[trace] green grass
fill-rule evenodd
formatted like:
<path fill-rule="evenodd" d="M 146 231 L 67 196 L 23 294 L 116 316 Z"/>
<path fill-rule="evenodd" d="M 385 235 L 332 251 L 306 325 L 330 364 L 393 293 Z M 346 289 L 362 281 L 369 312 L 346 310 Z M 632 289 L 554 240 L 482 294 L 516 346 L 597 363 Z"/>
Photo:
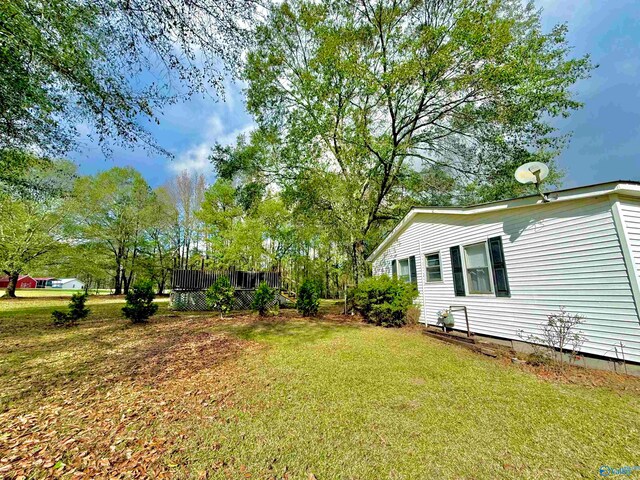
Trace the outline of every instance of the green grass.
<path fill-rule="evenodd" d="M 148 463 L 177 477 L 200 477 L 205 470 L 210 478 L 258 478 L 327 479 L 598 478 L 600 465 L 637 465 L 640 459 L 640 398 L 637 380 L 599 373 L 578 383 L 547 381 L 521 368 L 425 337 L 418 329 L 385 329 L 362 325 L 334 313 L 318 320 L 299 319 L 292 310 L 266 320 L 246 315 L 220 320 L 209 314 L 173 314 L 162 307 L 157 319 L 142 328 L 133 327 L 118 316 L 120 304 L 104 298 L 95 299 L 90 320 L 75 329 L 53 329 L 48 323 L 52 300 L 0 304 L 0 373 L 7 416 L 53 409 L 77 395 L 79 405 L 68 409 L 68 427 L 86 424 L 87 432 L 105 423 L 86 420 L 81 412 L 94 411 L 108 420 L 108 433 L 117 430 L 118 421 L 135 430 L 136 443 L 128 437 L 113 448 L 90 436 L 80 450 L 96 451 L 96 458 L 108 457 L 115 469 L 128 441 L 133 452 L 148 452 L 150 439 L 163 440 L 164 449 L 155 447 Z M 66 453 L 65 464 L 73 464 L 74 454 Z M 89 395 L 82 386 L 96 384 Z M 35 470 L 35 477 L 48 471 Z"/>
<path fill-rule="evenodd" d="M 16 289 L 16 296 L 19 298 L 34 298 L 57 297 L 69 297 L 75 293 L 82 292 L 82 290 L 60 289 L 48 288 L 40 289 L 25 288 L 25 289 Z M 93 289 L 89 291 L 89 295 L 106 295 L 110 294 L 110 290 L 106 289 L 101 289 L 97 290 Z M 5 294 L 5 289 L 0 289 L 0 297 Z"/>

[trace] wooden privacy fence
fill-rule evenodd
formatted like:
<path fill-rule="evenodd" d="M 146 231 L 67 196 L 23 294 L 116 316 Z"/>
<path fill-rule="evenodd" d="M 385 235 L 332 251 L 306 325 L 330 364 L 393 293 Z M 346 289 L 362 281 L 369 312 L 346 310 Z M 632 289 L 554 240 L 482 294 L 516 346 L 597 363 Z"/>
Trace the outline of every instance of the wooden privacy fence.
<path fill-rule="evenodd" d="M 224 271 L 190 270 L 174 270 L 172 274 L 172 291 L 200 291 L 208 289 L 219 277 L 227 277 L 231 285 L 237 290 L 255 290 L 262 281 L 266 282 L 270 287 L 280 289 L 281 287 L 281 276 L 279 272 L 252 271 L 244 271 L 231 269 Z"/>

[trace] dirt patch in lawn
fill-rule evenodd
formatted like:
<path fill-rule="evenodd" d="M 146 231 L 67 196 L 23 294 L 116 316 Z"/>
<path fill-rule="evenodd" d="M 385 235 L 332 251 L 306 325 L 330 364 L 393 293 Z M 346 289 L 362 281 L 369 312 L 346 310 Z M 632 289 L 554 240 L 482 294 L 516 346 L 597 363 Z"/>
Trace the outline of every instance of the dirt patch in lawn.
<path fill-rule="evenodd" d="M 640 377 L 601 370 L 580 367 L 573 365 L 567 365 L 562 368 L 555 366 L 522 364 L 520 367 L 542 379 L 547 381 L 591 387 L 604 387 L 620 393 L 627 393 L 640 394 Z M 505 359 L 503 363 L 508 363 Z"/>
<path fill-rule="evenodd" d="M 229 406 L 241 375 L 242 365 L 237 361 L 243 354 L 261 348 L 257 343 L 206 330 L 212 326 L 211 319 L 199 317 L 178 319 L 167 317 L 140 328 L 124 325 L 118 331 L 116 343 L 94 344 L 96 361 L 90 374 L 67 378 L 46 389 L 31 389 L 31 396 L 15 401 L 8 410 L 0 414 L 0 478 L 72 477 L 79 474 L 89 478 L 168 478 L 189 472 L 180 445 L 182 439 L 187 437 L 194 417 L 206 422 L 217 421 L 218 410 Z"/>

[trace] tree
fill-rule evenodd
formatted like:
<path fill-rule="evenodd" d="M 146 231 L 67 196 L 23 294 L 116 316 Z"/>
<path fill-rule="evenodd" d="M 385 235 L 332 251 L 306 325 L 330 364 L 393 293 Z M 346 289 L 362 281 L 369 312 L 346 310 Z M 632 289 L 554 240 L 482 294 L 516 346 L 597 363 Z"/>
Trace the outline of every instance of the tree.
<path fill-rule="evenodd" d="M 84 319 L 89 315 L 90 310 L 84 306 L 88 298 L 87 293 L 76 293 L 72 295 L 69 305 L 69 308 L 67 312 L 56 310 L 52 311 L 53 323 L 56 326 L 74 326 L 80 320 Z"/>
<path fill-rule="evenodd" d="M 152 212 L 156 211 L 155 196 L 141 174 L 130 167 L 124 168 L 116 167 L 98 174 L 94 177 L 83 177 L 78 180 L 75 190 L 75 196 L 78 203 L 75 234 L 79 242 L 87 244 L 95 244 L 111 255 L 115 294 L 127 293 L 135 272 L 140 266 L 140 256 L 148 239 L 147 231 L 155 218 Z"/>
<path fill-rule="evenodd" d="M 222 319 L 223 314 L 231 311 L 235 300 L 235 289 L 230 283 L 228 278 L 224 276 L 221 276 L 206 290 L 206 299 L 208 307 L 215 310 L 218 310 Z"/>
<path fill-rule="evenodd" d="M 153 283 L 149 280 L 144 280 L 135 283 L 131 289 L 126 295 L 126 301 L 125 305 L 122 309 L 124 315 L 134 323 L 143 323 L 158 311 L 158 304 L 153 302 L 155 295 L 153 291 Z"/>
<path fill-rule="evenodd" d="M 157 121 L 156 110 L 180 97 L 212 90 L 222 93 L 224 74 L 234 72 L 249 40 L 249 30 L 254 21 L 256 3 L 251 0 L 193 0 L 189 1 L 103 0 L 84 1 L 56 0 L 41 2 L 34 0 L 14 0 L 0 3 L 0 123 L 0 159 L 6 150 L 36 152 L 44 158 L 62 155 L 74 147 L 80 123 L 92 129 L 94 138 L 108 151 L 111 142 L 130 145 L 141 142 L 157 151 L 167 154 L 142 126 L 144 120 Z M 24 163 L 28 156 L 14 157 Z"/>
<path fill-rule="evenodd" d="M 166 187 L 168 198 L 172 199 L 176 215 L 174 228 L 177 258 L 179 268 L 189 268 L 191 250 L 199 244 L 202 228 L 201 224 L 196 214 L 200 209 L 204 200 L 205 188 L 205 179 L 203 174 L 192 174 L 187 171 L 183 171 L 169 182 Z"/>
<path fill-rule="evenodd" d="M 9 283 L 4 296 L 11 298 L 16 298 L 15 290 L 19 276 L 24 273 L 38 260 L 47 255 L 52 255 L 55 250 L 62 248 L 64 223 L 68 215 L 68 204 L 59 199 L 51 201 L 38 201 L 30 199 L 15 199 L 9 196 L 0 196 L 0 252 L 0 268 L 9 278 Z"/>
<path fill-rule="evenodd" d="M 319 297 L 317 285 L 314 281 L 307 279 L 302 282 L 302 283 L 298 291 L 298 295 L 296 301 L 296 309 L 304 316 L 314 316 L 317 314 L 319 307 Z"/>
<path fill-rule="evenodd" d="M 269 287 L 267 283 L 263 281 L 259 285 L 256 289 L 254 293 L 254 298 L 252 304 L 252 308 L 258 312 L 260 316 L 266 316 L 269 310 L 270 305 L 273 303 L 276 297 L 276 289 Z"/>
<path fill-rule="evenodd" d="M 296 0 L 273 7 L 266 25 L 258 28 L 256 48 L 249 54 L 245 77 L 248 83 L 248 110 L 255 115 L 261 131 L 258 144 L 249 146 L 254 162 L 241 161 L 242 155 L 219 155 L 218 165 L 269 172 L 281 190 L 303 208 L 313 210 L 349 248 L 356 282 L 365 272 L 364 257 L 381 230 L 402 216 L 410 193 L 405 186 L 422 164 L 428 173 L 435 167 L 461 185 L 473 180 L 485 185 L 489 172 L 515 158 L 550 160 L 562 149 L 565 138 L 556 135 L 550 119 L 567 115 L 581 104 L 573 98 L 571 87 L 579 79 L 586 77 L 592 67 L 588 57 L 570 58 L 565 25 L 556 26 L 548 33 L 542 33 L 539 12 L 515 0 L 373 1 L 336 1 L 319 3 Z M 281 132 L 275 140 L 272 132 Z"/>

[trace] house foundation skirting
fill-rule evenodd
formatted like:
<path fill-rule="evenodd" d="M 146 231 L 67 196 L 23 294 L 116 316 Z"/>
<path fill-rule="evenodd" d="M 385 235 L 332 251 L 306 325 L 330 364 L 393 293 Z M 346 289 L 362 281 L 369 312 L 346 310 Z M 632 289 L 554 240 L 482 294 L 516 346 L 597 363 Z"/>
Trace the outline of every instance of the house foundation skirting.
<path fill-rule="evenodd" d="M 210 310 L 206 301 L 206 292 L 202 290 L 196 291 L 187 291 L 173 290 L 170 295 L 170 308 L 180 311 L 203 311 Z M 255 290 L 236 289 L 234 293 L 234 301 L 233 310 L 247 310 L 251 309 L 255 295 Z M 269 306 L 270 308 L 276 305 L 284 305 L 288 300 L 278 293 L 275 299 Z"/>

